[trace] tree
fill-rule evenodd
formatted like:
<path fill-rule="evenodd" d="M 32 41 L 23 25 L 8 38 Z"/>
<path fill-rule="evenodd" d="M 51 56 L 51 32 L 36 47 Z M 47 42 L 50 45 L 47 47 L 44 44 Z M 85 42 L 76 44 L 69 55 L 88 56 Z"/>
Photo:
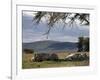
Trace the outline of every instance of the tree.
<path fill-rule="evenodd" d="M 84 38 L 85 37 L 79 37 L 78 44 L 77 48 L 78 46 L 78 52 L 85 51 L 89 51 L 89 38 L 88 37 Z"/>
<path fill-rule="evenodd" d="M 79 52 L 83 51 L 83 45 L 84 37 L 79 37 L 78 40 L 78 47 L 77 45 L 78 49 L 78 53 Z"/>
<path fill-rule="evenodd" d="M 89 37 L 85 38 L 84 43 L 84 49 L 85 51 L 89 51 L 89 38 L 87 38 Z"/>
<path fill-rule="evenodd" d="M 79 22 L 81 23 L 79 24 L 88 25 L 90 24 L 89 19 L 89 14 L 79 13 L 69 13 L 65 12 L 67 13 L 63 12 L 65 13 L 57 12 L 42 12 L 40 11 L 36 13 L 33 19 L 34 23 L 35 21 L 37 25 L 38 24 L 42 21 L 43 21 L 43 17 L 44 18 L 48 21 L 46 21 L 48 26 L 48 29 L 46 33 L 44 34 L 47 34 L 47 39 L 48 37 L 48 33 L 49 35 L 50 31 L 54 26 L 56 24 L 60 22 L 64 23 L 63 24 L 63 27 L 67 26 L 65 25 L 69 26 L 67 25 L 71 26 L 75 25 L 73 24 Z"/>

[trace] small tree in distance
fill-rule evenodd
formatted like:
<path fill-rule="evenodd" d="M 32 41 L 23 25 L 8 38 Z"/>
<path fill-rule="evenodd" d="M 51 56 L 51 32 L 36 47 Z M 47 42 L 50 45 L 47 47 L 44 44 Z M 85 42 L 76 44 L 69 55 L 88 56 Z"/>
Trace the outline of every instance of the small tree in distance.
<path fill-rule="evenodd" d="M 87 51 L 89 51 L 89 38 L 88 37 L 84 38 L 85 37 L 79 37 L 78 40 L 79 38 L 78 43 L 78 47 L 77 45 L 78 49 L 78 52 Z"/>
<path fill-rule="evenodd" d="M 84 43 L 84 47 L 85 45 L 84 49 L 85 51 L 89 51 L 89 38 L 87 38 L 89 37 L 85 38 Z"/>
<path fill-rule="evenodd" d="M 83 50 L 83 42 L 84 38 L 83 37 L 79 37 L 78 40 L 78 52 L 84 51 Z"/>

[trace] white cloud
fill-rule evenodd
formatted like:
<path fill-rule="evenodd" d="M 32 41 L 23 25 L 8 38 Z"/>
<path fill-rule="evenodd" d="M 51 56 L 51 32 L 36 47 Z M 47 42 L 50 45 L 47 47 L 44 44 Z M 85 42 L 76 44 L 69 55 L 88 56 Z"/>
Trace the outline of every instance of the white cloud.
<path fill-rule="evenodd" d="M 34 15 L 38 12 L 28 11 L 23 11 L 23 16 L 25 15 L 28 16 L 32 16 L 30 17 L 36 16 Z"/>
<path fill-rule="evenodd" d="M 79 25 L 76 27 L 77 26 L 73 27 L 70 27 L 66 26 L 65 29 L 62 29 L 62 27 L 63 27 L 61 23 L 57 24 L 56 24 L 54 28 L 50 31 L 49 38 L 47 39 L 52 40 L 60 41 L 69 42 L 77 42 L 78 37 L 83 35 L 84 36 L 89 36 L 89 26 L 85 26 Z M 27 11 L 23 12 L 23 42 L 32 42 L 36 41 L 47 40 L 46 37 L 46 35 L 43 35 L 47 30 L 48 29 L 46 24 L 45 23 L 41 23 L 38 25 L 34 25 L 32 21 L 33 17 L 33 14 L 37 12 L 27 12 L 29 11 L 25 12 Z"/>

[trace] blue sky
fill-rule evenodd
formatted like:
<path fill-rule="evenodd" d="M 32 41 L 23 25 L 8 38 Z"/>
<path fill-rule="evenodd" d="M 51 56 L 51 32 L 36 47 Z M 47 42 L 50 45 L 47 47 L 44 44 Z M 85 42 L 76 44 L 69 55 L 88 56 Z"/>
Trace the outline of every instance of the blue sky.
<path fill-rule="evenodd" d="M 52 28 L 48 37 L 48 39 L 45 37 L 48 35 L 43 35 L 48 29 L 48 28 L 45 21 L 40 23 L 40 24 L 37 25 L 32 22 L 32 21 L 34 17 L 35 12 L 28 12 L 24 11 L 22 16 L 23 16 L 22 22 L 23 26 L 22 25 L 23 29 L 22 27 L 23 31 L 23 42 L 26 43 L 38 41 L 49 40 L 51 40 L 65 42 L 76 42 L 78 41 L 78 37 L 81 36 L 87 36 L 85 37 L 89 36 L 89 26 L 77 25 L 78 26 L 74 25 L 73 27 L 66 26 L 63 30 L 62 25 L 62 23 L 59 23 L 54 26 L 54 28 Z"/>

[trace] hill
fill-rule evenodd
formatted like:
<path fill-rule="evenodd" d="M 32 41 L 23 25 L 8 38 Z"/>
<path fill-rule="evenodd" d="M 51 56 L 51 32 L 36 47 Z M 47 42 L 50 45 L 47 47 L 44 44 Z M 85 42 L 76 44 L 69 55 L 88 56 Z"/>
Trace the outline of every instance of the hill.
<path fill-rule="evenodd" d="M 55 41 L 47 40 L 45 41 L 39 41 L 28 43 L 22 43 L 22 49 L 33 49 L 38 52 L 52 52 L 65 51 L 73 51 L 77 50 L 77 43 L 69 42 L 63 42 Z"/>

